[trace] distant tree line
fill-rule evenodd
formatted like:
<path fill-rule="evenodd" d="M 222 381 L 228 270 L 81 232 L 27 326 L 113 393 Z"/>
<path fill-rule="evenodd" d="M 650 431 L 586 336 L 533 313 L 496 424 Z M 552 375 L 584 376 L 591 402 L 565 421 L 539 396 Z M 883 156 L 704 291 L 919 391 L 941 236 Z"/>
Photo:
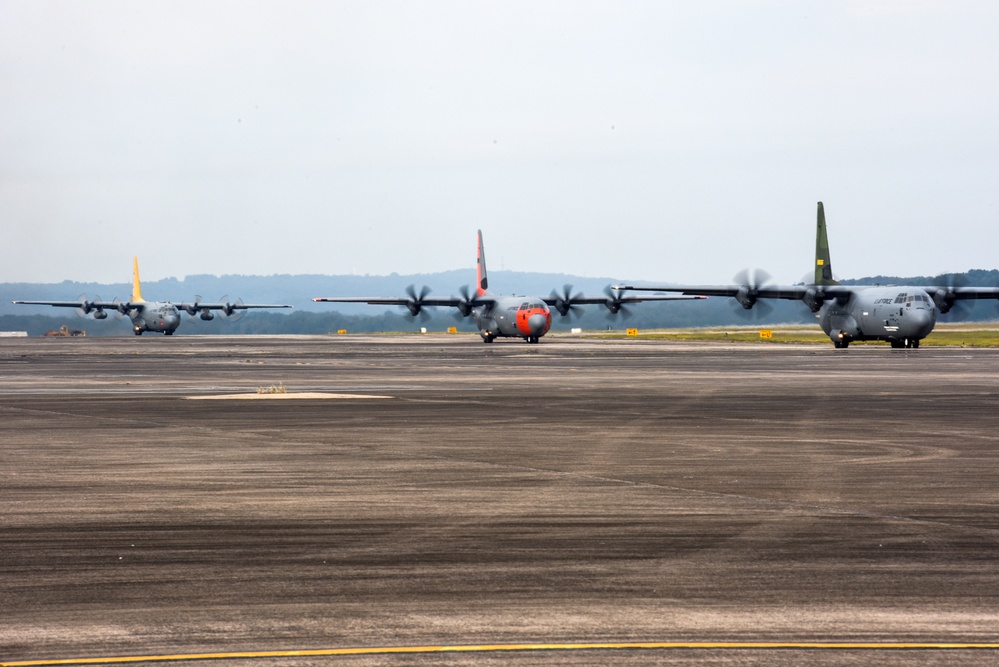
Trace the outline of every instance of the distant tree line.
<path fill-rule="evenodd" d="M 451 326 L 465 332 L 476 332 L 472 318 L 455 319 L 446 309 L 427 308 L 428 318 L 412 317 L 400 312 L 385 311 L 371 315 L 347 315 L 333 311 L 326 313 L 299 311 L 288 314 L 273 312 L 252 312 L 235 321 L 218 318 L 210 322 L 186 318 L 178 330 L 177 335 L 292 334 L 328 334 L 343 330 L 353 333 L 380 332 L 415 332 L 425 327 L 428 331 L 444 332 Z M 585 330 L 620 330 L 630 327 L 646 329 L 793 323 L 814 323 L 814 317 L 802 303 L 795 301 L 774 301 L 768 317 L 761 319 L 752 311 L 745 311 L 730 298 L 713 298 L 704 301 L 636 304 L 629 307 L 629 317 L 607 316 L 603 306 L 590 306 L 582 316 L 564 318 L 553 311 L 553 331 L 567 331 L 576 326 Z M 132 336 L 129 320 L 110 317 L 105 320 L 80 317 L 70 310 L 63 316 L 23 315 L 0 315 L 0 331 L 26 331 L 29 336 L 40 336 L 65 324 L 70 329 L 84 329 L 88 336 Z M 995 320 L 999 315 L 999 301 L 973 302 L 965 321 Z M 943 322 L 950 321 L 948 315 L 938 318 Z M 147 332 L 145 336 L 161 335 Z"/>
<path fill-rule="evenodd" d="M 309 310 L 248 312 L 238 319 L 216 318 L 209 322 L 185 316 L 178 335 L 283 334 L 326 334 L 344 330 L 358 333 L 391 331 L 412 332 L 424 327 L 429 331 L 444 331 L 453 326 L 460 331 L 476 331 L 471 318 L 459 318 L 454 308 L 426 308 L 426 316 L 410 317 L 404 308 L 384 308 L 350 305 L 356 312 L 344 313 L 336 309 L 339 304 L 308 304 Z M 630 327 L 645 329 L 792 323 L 813 323 L 816 319 L 800 301 L 766 300 L 769 309 L 744 310 L 732 298 L 711 298 L 699 301 L 651 302 L 626 306 L 628 316 L 613 316 L 601 305 L 583 307 L 580 315 L 563 318 L 553 311 L 553 331 L 565 331 L 576 326 L 586 330 L 624 329 Z M 44 314 L 16 314 L 17 306 L 10 306 L 0 317 L 0 331 L 25 331 L 33 337 L 66 325 L 69 329 L 85 329 L 88 336 L 132 335 L 128 318 L 109 317 L 105 320 L 77 316 L 73 309 L 50 308 Z M 973 270 L 964 273 L 939 276 L 900 277 L 878 276 L 840 282 L 849 285 L 895 284 L 999 286 L 999 270 Z M 965 320 L 974 321 L 999 319 L 999 300 L 970 301 Z M 573 280 L 590 294 L 599 293 L 603 279 L 583 279 L 565 276 L 508 273 L 513 277 L 528 277 L 550 285 L 562 278 Z M 18 298 L 66 298 L 67 287 L 60 292 L 48 286 L 49 293 L 37 294 L 33 286 L 22 286 Z M 403 294 L 403 288 L 364 289 L 364 279 L 357 279 L 356 293 Z M 261 291 L 280 277 L 254 278 L 256 287 Z M 525 286 L 521 293 L 544 294 Z M 954 321 L 950 315 L 941 315 L 939 321 Z M 406 277 L 393 276 L 397 281 L 405 283 Z M 229 282 L 238 282 L 238 277 L 227 277 Z M 181 290 L 164 289 L 165 294 Z"/>

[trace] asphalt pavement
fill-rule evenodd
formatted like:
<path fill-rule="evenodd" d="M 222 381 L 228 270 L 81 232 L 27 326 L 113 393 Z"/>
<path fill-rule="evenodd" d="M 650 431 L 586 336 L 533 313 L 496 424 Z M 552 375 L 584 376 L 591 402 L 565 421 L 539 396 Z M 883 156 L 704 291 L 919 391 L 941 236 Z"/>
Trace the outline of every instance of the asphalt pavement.
<path fill-rule="evenodd" d="M 501 340 L 486 346 L 470 335 L 233 337 L 0 338 L 0 661 L 423 646 L 658 642 L 736 642 L 743 648 L 666 648 L 239 658 L 225 664 L 363 665 L 552 664 L 997 664 L 999 650 L 755 647 L 751 643 L 995 643 L 999 626 L 999 350 L 755 344 L 729 345 L 597 339 L 551 334 L 536 345 Z"/>

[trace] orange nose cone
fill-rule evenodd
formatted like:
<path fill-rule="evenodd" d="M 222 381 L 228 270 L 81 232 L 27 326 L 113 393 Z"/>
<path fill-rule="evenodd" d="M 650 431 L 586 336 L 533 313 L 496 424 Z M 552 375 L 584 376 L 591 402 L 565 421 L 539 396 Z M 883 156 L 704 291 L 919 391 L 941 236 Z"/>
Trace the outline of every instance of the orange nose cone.
<path fill-rule="evenodd" d="M 537 308 L 518 313 L 517 326 L 519 332 L 525 336 L 532 336 L 537 337 L 542 335 L 548 331 L 551 325 L 551 314 L 547 309 Z"/>
<path fill-rule="evenodd" d="M 550 323 L 550 316 L 548 317 L 540 313 L 532 314 L 528 319 L 528 327 L 532 335 L 537 336 L 543 335 L 549 329 Z"/>

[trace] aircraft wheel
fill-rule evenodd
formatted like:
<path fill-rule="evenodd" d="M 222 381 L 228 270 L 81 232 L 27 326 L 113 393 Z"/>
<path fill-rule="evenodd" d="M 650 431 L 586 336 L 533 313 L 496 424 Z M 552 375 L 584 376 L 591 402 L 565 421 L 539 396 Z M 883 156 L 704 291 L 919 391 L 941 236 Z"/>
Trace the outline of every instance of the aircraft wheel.
<path fill-rule="evenodd" d="M 166 336 L 170 336 L 174 333 L 171 331 L 164 331 L 164 335 Z"/>
<path fill-rule="evenodd" d="M 135 332 L 134 332 L 136 336 L 141 336 L 142 332 L 142 330 L 135 330 Z"/>
<path fill-rule="evenodd" d="M 904 346 L 904 342 L 900 340 L 891 340 L 890 343 L 891 343 L 891 347 L 895 349 L 903 348 Z"/>
<path fill-rule="evenodd" d="M 836 349 L 847 349 L 849 342 L 846 340 L 837 340 L 833 342 Z"/>
<path fill-rule="evenodd" d="M 920 344 L 920 340 L 918 339 L 912 339 L 912 348 L 917 349 L 919 348 Z"/>

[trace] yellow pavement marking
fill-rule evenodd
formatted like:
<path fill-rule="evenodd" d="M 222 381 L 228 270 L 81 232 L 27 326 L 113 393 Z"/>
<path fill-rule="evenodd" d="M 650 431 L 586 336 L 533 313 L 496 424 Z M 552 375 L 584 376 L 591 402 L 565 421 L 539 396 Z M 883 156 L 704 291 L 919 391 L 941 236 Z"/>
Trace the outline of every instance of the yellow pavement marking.
<path fill-rule="evenodd" d="M 0 662 L 0 667 L 39 667 L 60 665 L 105 664 L 199 660 L 331 656 L 465 652 L 559 651 L 588 650 L 741 649 L 746 650 L 787 649 L 816 650 L 861 650 L 880 651 L 911 650 L 999 650 L 999 643 L 970 643 L 834 642 L 621 642 L 617 643 L 559 643 L 428 646 L 374 647 L 245 652 L 192 653 L 184 654 L 14 661 Z"/>
<path fill-rule="evenodd" d="M 312 392 L 296 392 L 294 393 L 257 393 L 185 396 L 186 400 L 257 400 L 320 399 L 331 400 L 344 399 L 388 399 L 392 396 L 378 395 L 351 394 Z"/>

